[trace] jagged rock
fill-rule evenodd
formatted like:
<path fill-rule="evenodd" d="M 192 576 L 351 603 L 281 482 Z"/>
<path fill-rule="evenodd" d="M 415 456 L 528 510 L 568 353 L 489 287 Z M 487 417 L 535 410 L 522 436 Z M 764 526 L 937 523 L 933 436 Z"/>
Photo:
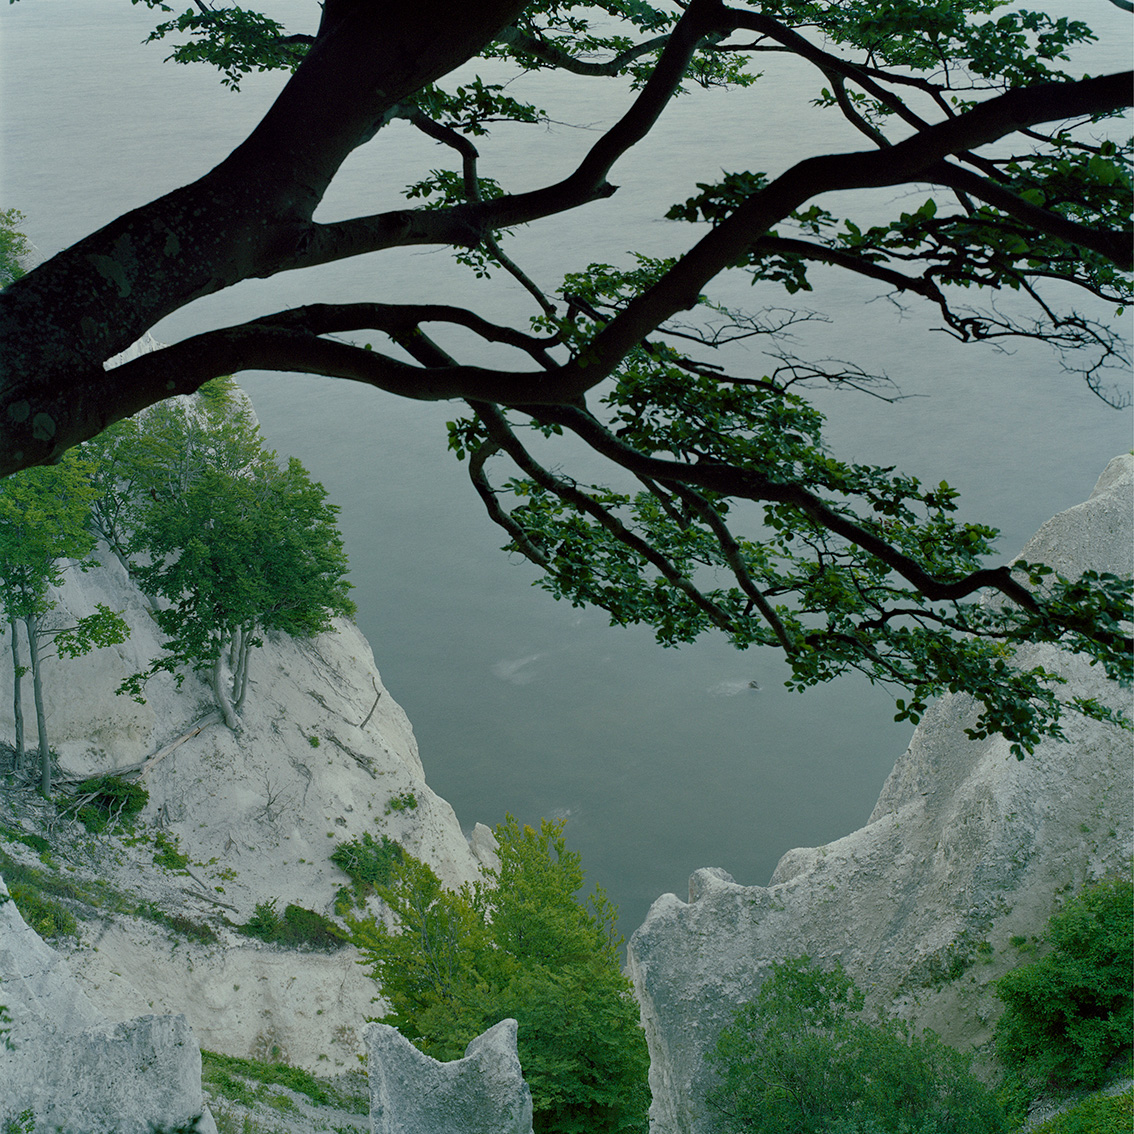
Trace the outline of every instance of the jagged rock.
<path fill-rule="evenodd" d="M 780 861 L 768 887 L 738 885 L 724 870 L 699 870 L 691 878 L 688 904 L 670 893 L 658 899 L 630 941 L 629 962 L 651 1053 L 651 1134 L 701 1134 L 712 1128 L 703 1101 L 711 1073 L 704 1056 L 735 1007 L 755 994 L 771 962 L 806 953 L 818 959 L 838 958 L 876 1003 L 936 1032 L 958 1047 L 985 1044 L 999 1008 L 991 983 L 1022 959 L 1010 939 L 1039 934 L 1061 895 L 1105 874 L 1127 870 L 1134 843 L 1130 735 L 1116 728 L 1072 716 L 1066 723 L 1067 743 L 1045 743 L 1023 762 L 1016 761 L 1002 737 L 971 741 L 963 734 L 978 715 L 967 697 L 950 695 L 931 707 L 889 777 L 867 826 L 827 846 L 789 851 Z M 1089 568 L 1127 575 L 1131 570 L 1134 458 L 1112 460 L 1088 501 L 1051 519 L 1024 549 L 1022 559 L 1047 562 L 1069 577 Z M 1063 692 L 1125 705 L 1130 699 L 1081 658 L 1040 646 L 1020 653 L 1023 664 L 1046 664 L 1069 679 Z"/>
<path fill-rule="evenodd" d="M 530 1089 L 524 1081 L 517 1051 L 517 1021 L 507 1018 L 469 1042 L 464 1058 L 443 1064 L 420 1052 L 392 1027 L 374 1023 L 366 1029 L 371 1098 L 371 1127 L 373 1134 L 532 1134 L 532 1103 Z"/>
<path fill-rule="evenodd" d="M 9 1049 L 0 1043 L 0 1125 L 22 1123 L 21 1116 L 30 1111 L 37 1131 L 65 1130 L 70 1134 L 150 1134 L 151 1130 L 182 1128 L 200 1115 L 199 1134 L 215 1134 L 216 1128 L 202 1097 L 200 1050 L 184 1016 L 149 1015 L 114 1025 L 102 1019 L 69 972 L 66 963 L 25 924 L 0 879 L 0 1003 L 6 1006 L 12 1020 Z"/>

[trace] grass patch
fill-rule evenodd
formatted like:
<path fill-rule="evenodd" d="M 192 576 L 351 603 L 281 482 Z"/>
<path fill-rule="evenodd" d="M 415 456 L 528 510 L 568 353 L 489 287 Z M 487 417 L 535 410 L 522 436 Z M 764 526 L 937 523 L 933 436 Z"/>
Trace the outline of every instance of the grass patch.
<path fill-rule="evenodd" d="M 1128 1090 L 1120 1094 L 1108 1096 L 1094 1095 L 1084 1100 L 1069 1110 L 1052 1118 L 1036 1129 L 1035 1134 L 1130 1134 L 1134 1129 L 1134 1090 Z"/>
<path fill-rule="evenodd" d="M 362 905 L 367 895 L 374 892 L 375 887 L 388 884 L 394 869 L 402 860 L 404 852 L 400 845 L 383 834 L 377 841 L 368 831 L 361 838 L 338 844 L 330 857 L 331 862 L 340 868 L 351 880 L 358 905 Z M 336 913 L 345 903 L 340 896 L 336 901 Z"/>
<path fill-rule="evenodd" d="M 78 924 L 73 914 L 58 901 L 25 883 L 8 881 L 9 893 L 24 921 L 41 937 L 48 940 L 78 934 Z"/>
<path fill-rule="evenodd" d="M 193 921 L 179 914 L 169 914 L 152 902 L 135 900 L 101 881 L 78 882 L 52 871 L 22 864 L 0 850 L 0 871 L 14 897 L 17 889 L 28 895 L 23 901 L 40 902 L 59 909 L 74 922 L 74 917 L 54 899 L 63 899 L 77 904 L 92 912 L 113 913 L 136 916 L 160 925 L 186 938 L 209 943 L 217 941 L 216 932 L 207 924 Z M 17 905 L 25 919 L 35 929 L 35 924 L 24 912 L 23 902 L 17 898 Z M 77 928 L 65 929 L 58 925 L 54 937 L 75 932 Z M 36 928 L 41 936 L 49 936 Z"/>
<path fill-rule="evenodd" d="M 281 1096 L 264 1088 L 282 1087 L 306 1097 L 315 1105 L 330 1106 L 356 1114 L 369 1114 L 369 1093 L 354 1093 L 308 1072 L 283 1063 L 255 1061 L 202 1050 L 202 1082 L 205 1087 L 240 1105 L 251 1106 L 259 1102 L 268 1102 Z"/>

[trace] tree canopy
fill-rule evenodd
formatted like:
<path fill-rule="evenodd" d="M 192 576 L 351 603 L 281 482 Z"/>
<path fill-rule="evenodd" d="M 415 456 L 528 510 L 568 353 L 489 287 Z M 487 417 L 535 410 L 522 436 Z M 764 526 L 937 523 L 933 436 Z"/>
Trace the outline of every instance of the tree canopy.
<path fill-rule="evenodd" d="M 640 1134 L 648 1128 L 647 1046 L 628 978 L 619 970 L 619 940 L 613 935 L 616 912 L 600 890 L 584 904 L 575 897 L 585 883 L 579 855 L 566 847 L 563 820 L 542 822 L 538 831 L 509 817 L 495 828 L 500 862 L 482 883 L 449 892 L 427 865 L 404 853 L 389 864 L 389 878 L 374 887 L 396 920 L 393 928 L 375 917 L 348 920 L 354 938 L 391 1008 L 384 1018 L 429 1055 L 444 1061 L 460 1058 L 470 1040 L 503 1018 L 517 1019 L 519 1058 L 533 1095 L 533 1129 L 543 1134 Z"/>
<path fill-rule="evenodd" d="M 117 425 L 83 448 L 91 458 L 93 494 L 88 524 L 112 548 L 154 606 L 154 618 L 166 636 L 163 653 L 119 689 L 140 696 L 143 681 L 156 672 L 206 671 L 228 727 L 235 729 L 248 692 L 250 656 L 266 631 L 307 638 L 329 628 L 332 616 L 353 614 L 346 556 L 336 522 L 337 507 L 326 502 L 326 492 L 294 457 L 281 467 L 275 453 L 264 447 L 248 401 L 229 378 L 209 382 L 189 405 L 184 399 L 159 405 L 138 419 Z"/>
<path fill-rule="evenodd" d="M 282 92 L 248 138 L 198 180 L 123 216 L 11 283 L 0 295 L 0 472 L 45 461 L 143 407 L 239 369 L 301 372 L 362 382 L 413 399 L 462 401 L 449 436 L 488 512 L 559 597 L 604 607 L 616 623 L 648 622 L 668 645 L 716 628 L 737 645 L 782 649 L 801 688 L 854 668 L 903 691 L 898 716 L 916 721 L 930 697 L 951 689 L 971 692 L 983 709 L 973 734 L 1003 733 L 1019 756 L 1062 727 L 1057 676 L 1012 664 L 1020 642 L 1054 642 L 1085 653 L 1121 680 L 1131 678 L 1126 585 L 1106 575 L 1064 581 L 1040 565 L 989 566 L 994 530 L 957 520 L 954 489 L 839 457 L 828 449 L 807 385 L 872 386 L 865 367 L 794 357 L 783 336 L 805 313 L 795 298 L 846 274 L 935 316 L 939 329 L 973 349 L 1043 339 L 1102 396 L 1121 402 L 1109 376 L 1127 357 L 1111 316 L 1129 302 L 1130 149 L 1115 118 L 1130 103 L 1131 75 L 1070 73 L 1069 53 L 1088 51 L 1093 36 L 1084 21 L 1007 8 L 1003 0 L 891 0 L 869 4 L 806 0 L 562 3 L 330 0 L 310 7 L 311 25 L 289 28 L 254 10 L 204 3 L 179 15 L 159 0 L 146 0 L 176 62 L 213 64 L 233 89 L 253 70 L 286 71 Z M 555 286 L 535 281 L 506 251 L 508 230 L 577 211 L 615 192 L 618 161 L 642 146 L 677 93 L 759 83 L 762 64 L 787 54 L 811 71 L 815 104 L 859 133 L 860 149 L 817 152 L 800 130 L 798 160 L 777 174 L 748 168 L 752 146 L 721 154 L 692 195 L 671 204 L 672 254 L 566 272 Z M 529 322 L 506 326 L 442 301 L 407 305 L 377 291 L 372 302 L 310 304 L 200 334 L 106 372 L 102 364 L 169 313 L 243 280 L 409 246 L 448 247 L 490 287 L 503 272 L 530 294 Z M 572 170 L 519 190 L 480 175 L 497 124 L 540 125 L 541 110 L 493 80 L 446 77 L 476 59 L 531 74 L 560 70 L 609 86 L 626 109 Z M 445 147 L 451 159 L 404 189 L 402 207 L 338 222 L 313 220 L 341 165 L 358 146 L 382 146 L 385 126 L 399 119 Z M 761 335 L 776 361 L 767 369 L 732 373 L 713 351 Z M 757 312 L 735 310 L 714 297 L 714 285 L 738 273 L 752 280 Z M 569 471 L 580 442 L 610 467 L 604 480 Z M 1076 710 L 1113 719 L 1111 707 L 1081 700 Z"/>

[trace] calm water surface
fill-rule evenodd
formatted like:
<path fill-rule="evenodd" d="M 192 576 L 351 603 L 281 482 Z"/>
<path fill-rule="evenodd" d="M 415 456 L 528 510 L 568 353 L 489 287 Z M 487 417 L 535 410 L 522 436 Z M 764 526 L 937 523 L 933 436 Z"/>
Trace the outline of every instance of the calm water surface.
<path fill-rule="evenodd" d="M 628 934 L 661 892 L 684 892 L 687 875 L 698 866 L 721 865 L 744 883 L 764 883 L 785 849 L 829 841 L 862 824 L 910 731 L 893 723 L 890 697 L 853 678 L 801 697 L 782 689 L 784 665 L 768 652 L 737 653 L 716 642 L 662 651 L 647 631 L 610 629 L 601 614 L 564 607 L 530 586 L 534 571 L 497 551 L 504 538 L 486 519 L 460 465 L 445 452 L 445 421 L 460 412 L 453 406 L 419 405 L 329 380 L 243 375 L 271 445 L 301 458 L 341 507 L 361 624 L 389 687 L 413 720 L 430 784 L 453 803 L 462 824 L 563 815 L 590 874 L 620 905 Z M 280 85 L 279 77 L 255 76 L 238 97 L 220 89 L 212 72 L 162 64 L 162 46 L 141 47 L 150 13 L 119 0 L 26 0 L 0 11 L 0 207 L 20 207 L 37 248 L 48 256 L 124 211 L 202 174 L 244 136 Z M 890 405 L 852 393 L 817 392 L 839 456 L 899 466 L 930 481 L 947 479 L 963 491 L 967 516 L 1002 527 L 1001 550 L 1013 553 L 1050 514 L 1086 498 L 1107 459 L 1131 446 L 1130 415 L 1109 410 L 1040 348 L 1005 354 L 961 348 L 926 329 L 916 308 L 900 320 L 885 302 L 833 278 L 808 298 L 833 321 L 807 328 L 797 347 L 886 370 L 909 398 Z M 677 254 L 692 242 L 694 230 L 655 219 L 722 169 L 783 170 L 807 149 L 858 147 L 858 140 L 807 111 L 811 78 L 787 67 L 767 89 L 679 99 L 653 137 L 615 169 L 616 197 L 519 235 L 513 254 L 546 287 L 590 262 L 620 260 L 631 247 L 655 255 Z M 523 325 L 530 308 L 510 280 L 480 286 L 444 252 L 412 250 L 243 285 L 171 317 L 154 332 L 165 341 L 302 302 L 439 298 Z M 531 89 L 556 126 L 508 133 L 483 148 L 485 174 L 503 170 L 514 188 L 536 186 L 564 172 L 627 104 L 624 92 L 567 77 Z M 320 211 L 325 220 L 394 206 L 398 190 L 449 155 L 397 125 L 349 161 Z M 1096 21 L 1118 67 L 1128 39 L 1120 12 L 1100 2 L 1063 8 Z M 756 307 L 781 301 L 738 284 L 725 288 L 732 302 Z M 281 0 L 269 8 L 284 18 L 316 10 L 312 4 Z M 751 371 L 765 364 L 753 346 L 729 361 Z"/>

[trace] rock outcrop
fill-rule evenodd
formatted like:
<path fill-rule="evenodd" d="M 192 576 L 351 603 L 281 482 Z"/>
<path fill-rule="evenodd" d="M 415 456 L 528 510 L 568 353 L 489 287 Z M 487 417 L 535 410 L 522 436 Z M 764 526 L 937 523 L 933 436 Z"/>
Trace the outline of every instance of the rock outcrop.
<path fill-rule="evenodd" d="M 39 938 L 24 922 L 0 880 L 0 1004 L 5 1005 L 12 1020 L 8 1046 L 0 1042 L 0 1127 L 28 1129 L 23 1116 L 31 1114 L 35 1131 L 65 1130 L 70 1134 L 150 1134 L 155 1129 L 183 1128 L 196 1119 L 199 1134 L 215 1134 L 216 1128 L 205 1107 L 201 1087 L 201 1056 L 184 1015 L 148 1015 L 115 1024 L 105 1020 L 81 991 L 62 958 Z"/>
<path fill-rule="evenodd" d="M 392 1027 L 373 1023 L 366 1030 L 371 1098 L 371 1128 L 374 1134 L 532 1134 L 532 1102 L 530 1089 L 524 1081 L 517 1051 L 517 1021 L 507 1018 L 469 1042 L 464 1058 L 443 1064 L 420 1052 Z"/>
<path fill-rule="evenodd" d="M 1131 734 L 1077 717 L 1066 722 L 1067 743 L 1045 743 L 1022 763 L 1013 758 L 1004 739 L 968 740 L 964 731 L 978 715 L 967 697 L 950 696 L 931 707 L 889 777 L 867 826 L 827 846 L 789 851 L 781 860 L 768 887 L 739 885 L 724 870 L 700 870 L 691 877 L 688 903 L 671 894 L 659 898 L 630 942 L 629 962 L 651 1051 L 652 1134 L 699 1134 L 712 1128 L 703 1104 L 710 1073 L 704 1056 L 735 1007 L 755 994 L 771 962 L 806 953 L 818 959 L 838 958 L 874 1000 L 959 1046 L 987 1043 L 999 1007 L 991 983 L 1022 959 L 1013 942 L 1039 933 L 1061 897 L 1091 880 L 1128 869 L 1133 845 Z M 1022 559 L 1048 563 L 1069 577 L 1088 569 L 1131 573 L 1134 458 L 1112 460 L 1088 501 L 1051 519 L 1022 552 Z M 1021 656 L 1025 664 L 1043 663 L 1067 677 L 1066 693 L 1123 704 L 1130 698 L 1082 659 L 1039 646 Z"/>

